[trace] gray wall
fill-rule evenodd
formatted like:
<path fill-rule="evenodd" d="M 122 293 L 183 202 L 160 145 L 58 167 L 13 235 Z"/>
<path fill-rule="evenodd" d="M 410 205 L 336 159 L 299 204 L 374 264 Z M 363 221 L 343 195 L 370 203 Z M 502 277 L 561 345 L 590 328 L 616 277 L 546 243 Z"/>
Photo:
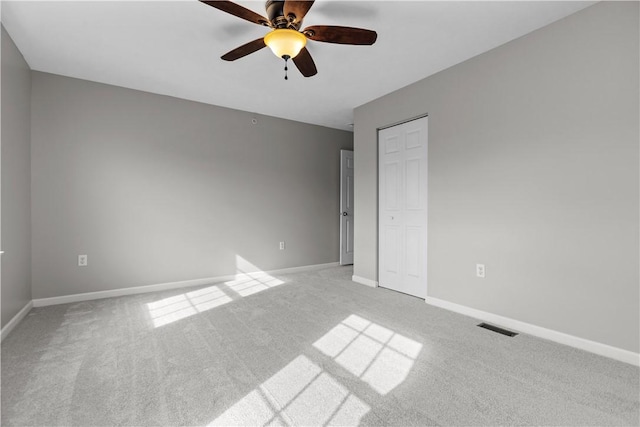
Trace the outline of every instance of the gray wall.
<path fill-rule="evenodd" d="M 6 253 L 2 255 L 1 278 L 1 323 L 3 327 L 31 300 L 31 242 L 30 219 L 31 215 L 30 186 L 30 110 L 31 72 L 26 62 L 2 25 L 1 32 L 1 112 L 2 116 L 1 137 L 1 217 L 0 246 Z"/>
<path fill-rule="evenodd" d="M 34 71 L 32 93 L 33 298 L 40 298 L 233 274 L 254 269 L 243 261 L 265 270 L 333 262 L 339 259 L 339 149 L 353 147 L 353 133 L 257 115 L 258 124 L 252 125 L 254 114 Z M 77 267 L 77 255 L 88 254 L 88 267 Z M 286 251 L 278 250 L 281 240 L 286 241 Z"/>
<path fill-rule="evenodd" d="M 640 351 L 639 338 L 639 35 L 638 2 L 611 3 L 605 1 L 523 37 L 365 105 L 355 109 L 355 275 L 377 280 L 377 188 L 376 128 L 424 113 L 429 113 L 429 212 L 428 295 L 434 297 L 636 352 Z M 475 278 L 475 263 L 486 263 L 486 279 Z"/>

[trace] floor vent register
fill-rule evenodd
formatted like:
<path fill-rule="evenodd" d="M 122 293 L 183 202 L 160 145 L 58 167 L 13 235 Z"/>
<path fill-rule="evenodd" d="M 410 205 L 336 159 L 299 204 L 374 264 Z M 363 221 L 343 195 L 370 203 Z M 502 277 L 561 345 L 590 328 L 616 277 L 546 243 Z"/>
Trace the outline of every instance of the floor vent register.
<path fill-rule="evenodd" d="M 481 323 L 477 325 L 477 326 L 506 336 L 513 337 L 517 335 L 518 335 L 518 333 L 507 330 L 490 324 L 485 323 Z"/>

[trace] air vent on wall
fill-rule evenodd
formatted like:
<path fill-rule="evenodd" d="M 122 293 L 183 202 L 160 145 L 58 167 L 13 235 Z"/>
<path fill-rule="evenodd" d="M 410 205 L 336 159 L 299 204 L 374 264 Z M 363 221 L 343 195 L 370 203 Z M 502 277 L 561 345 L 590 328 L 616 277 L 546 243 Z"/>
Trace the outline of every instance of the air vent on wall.
<path fill-rule="evenodd" d="M 506 336 L 513 337 L 519 334 L 496 326 L 485 323 L 482 323 L 477 325 L 478 326 L 485 329 L 491 330 L 491 331 L 499 333 Z"/>

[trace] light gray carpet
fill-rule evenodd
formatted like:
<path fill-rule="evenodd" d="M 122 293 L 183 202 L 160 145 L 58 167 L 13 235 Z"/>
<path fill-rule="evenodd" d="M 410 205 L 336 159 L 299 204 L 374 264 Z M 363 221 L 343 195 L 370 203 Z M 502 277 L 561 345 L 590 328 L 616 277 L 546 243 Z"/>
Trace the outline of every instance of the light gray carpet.
<path fill-rule="evenodd" d="M 639 368 L 525 335 L 510 338 L 476 327 L 476 320 L 427 305 L 421 300 L 383 289 L 373 289 L 350 282 L 351 268 L 341 267 L 275 277 L 246 278 L 223 284 L 34 309 L 2 344 L 2 425 L 14 425 L 356 425 L 639 425 Z"/>

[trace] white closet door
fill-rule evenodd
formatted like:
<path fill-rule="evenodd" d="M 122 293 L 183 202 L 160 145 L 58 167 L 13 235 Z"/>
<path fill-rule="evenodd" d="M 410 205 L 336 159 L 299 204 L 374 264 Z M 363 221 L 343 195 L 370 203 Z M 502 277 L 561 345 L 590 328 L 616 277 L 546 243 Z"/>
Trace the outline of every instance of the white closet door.
<path fill-rule="evenodd" d="M 427 185 L 428 123 L 426 117 L 378 131 L 379 147 L 379 274 L 378 278 L 380 286 L 422 298 L 427 296 Z"/>

